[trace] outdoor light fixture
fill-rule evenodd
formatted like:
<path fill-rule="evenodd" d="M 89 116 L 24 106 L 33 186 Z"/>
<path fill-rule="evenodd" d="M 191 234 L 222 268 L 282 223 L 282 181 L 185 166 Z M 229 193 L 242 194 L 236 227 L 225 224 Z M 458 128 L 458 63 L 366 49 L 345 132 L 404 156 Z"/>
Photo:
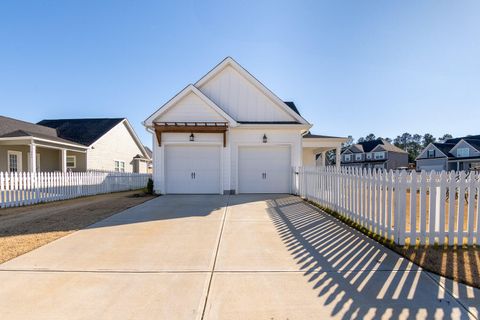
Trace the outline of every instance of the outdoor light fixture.
<path fill-rule="evenodd" d="M 267 137 L 265 133 L 263 136 L 263 143 L 267 143 Z"/>
<path fill-rule="evenodd" d="M 194 135 L 192 132 L 190 136 L 189 135 L 189 140 L 192 141 L 194 141 Z"/>

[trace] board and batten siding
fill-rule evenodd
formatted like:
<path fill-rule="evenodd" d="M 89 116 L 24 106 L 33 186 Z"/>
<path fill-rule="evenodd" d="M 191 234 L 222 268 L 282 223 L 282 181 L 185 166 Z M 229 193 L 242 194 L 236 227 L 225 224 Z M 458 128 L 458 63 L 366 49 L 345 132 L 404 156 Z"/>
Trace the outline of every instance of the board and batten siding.
<path fill-rule="evenodd" d="M 167 122 L 175 122 L 181 119 L 186 122 L 223 122 L 227 121 L 216 112 L 194 93 L 192 92 L 176 103 L 175 107 L 168 110 L 156 121 Z"/>
<path fill-rule="evenodd" d="M 295 119 L 284 110 L 283 110 L 258 88 L 248 81 L 231 66 L 228 66 L 199 88 L 202 92 L 233 118 L 238 121 L 294 121 Z"/>
<path fill-rule="evenodd" d="M 142 151 L 135 141 L 132 135 L 125 124 L 125 122 L 121 122 L 104 135 L 93 144 L 92 148 L 87 151 L 87 166 L 88 170 L 100 170 L 115 171 L 115 160 L 124 161 L 125 163 L 125 172 L 134 172 L 134 162 L 133 158 L 138 154 L 142 154 Z"/>

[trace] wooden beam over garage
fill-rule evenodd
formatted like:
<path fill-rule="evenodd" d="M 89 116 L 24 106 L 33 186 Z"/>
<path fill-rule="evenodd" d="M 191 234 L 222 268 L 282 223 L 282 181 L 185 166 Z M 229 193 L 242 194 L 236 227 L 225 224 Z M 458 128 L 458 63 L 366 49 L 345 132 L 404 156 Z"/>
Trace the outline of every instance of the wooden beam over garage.
<path fill-rule="evenodd" d="M 222 122 L 162 122 L 154 123 L 154 128 L 156 133 L 158 145 L 161 146 L 161 136 L 163 132 L 176 133 L 223 133 L 223 144 L 226 148 L 226 132 L 228 129 L 228 123 Z"/>

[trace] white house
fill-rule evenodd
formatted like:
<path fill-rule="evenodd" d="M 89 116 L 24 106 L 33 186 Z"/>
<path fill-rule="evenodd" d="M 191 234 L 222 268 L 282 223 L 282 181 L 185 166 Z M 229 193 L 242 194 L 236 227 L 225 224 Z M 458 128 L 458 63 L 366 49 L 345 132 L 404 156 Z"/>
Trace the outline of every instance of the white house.
<path fill-rule="evenodd" d="M 347 138 L 312 135 L 309 131 L 312 125 L 300 115 L 294 104 L 280 99 L 229 56 L 194 84 L 190 84 L 145 120 L 144 124 L 153 135 L 153 170 L 155 193 L 214 193 L 223 194 L 246 193 L 290 193 L 294 173 L 292 168 L 304 165 L 315 166 L 317 154 L 324 153 L 335 148 L 338 160 L 342 144 Z"/>

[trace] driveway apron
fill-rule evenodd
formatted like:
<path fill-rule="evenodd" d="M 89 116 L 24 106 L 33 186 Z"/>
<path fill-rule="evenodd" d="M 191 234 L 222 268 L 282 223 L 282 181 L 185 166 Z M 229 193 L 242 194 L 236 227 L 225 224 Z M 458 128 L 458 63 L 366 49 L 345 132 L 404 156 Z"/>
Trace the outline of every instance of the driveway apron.
<path fill-rule="evenodd" d="M 195 195 L 170 195 L 160 197 L 132 208 L 8 262 L 0 265 L 0 312 L 2 319 L 288 319 L 343 319 L 474 318 L 479 315 L 480 291 L 428 273 L 398 255 L 294 196 L 286 195 L 239 195 L 235 196 Z"/>

